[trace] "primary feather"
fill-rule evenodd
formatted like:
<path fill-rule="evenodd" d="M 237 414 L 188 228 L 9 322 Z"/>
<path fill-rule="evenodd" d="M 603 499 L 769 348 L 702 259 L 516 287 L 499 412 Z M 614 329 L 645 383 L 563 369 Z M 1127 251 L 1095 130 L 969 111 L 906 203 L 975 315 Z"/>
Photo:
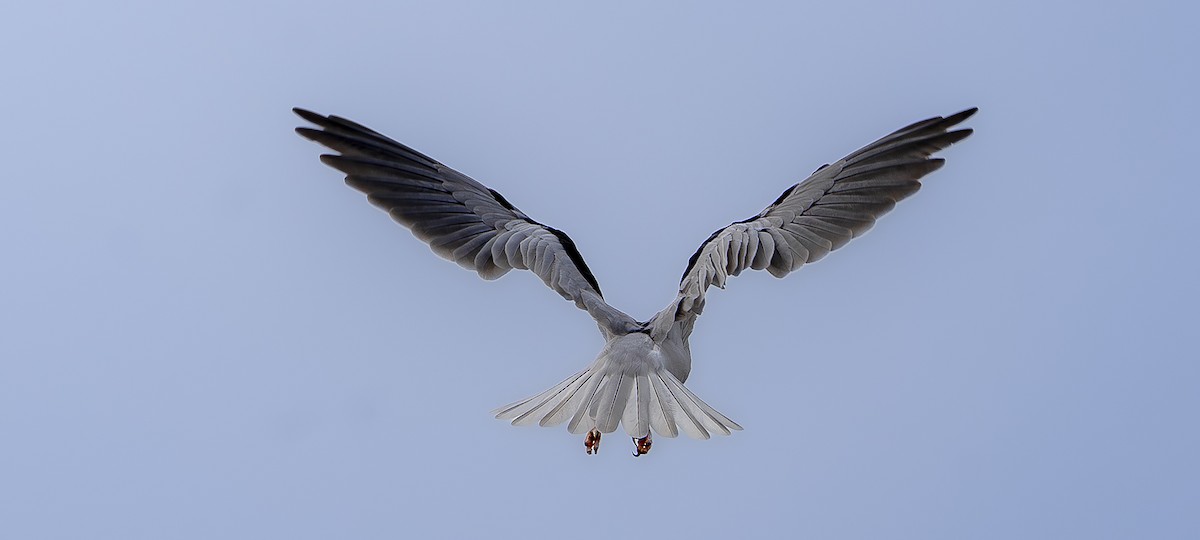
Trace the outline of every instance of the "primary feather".
<path fill-rule="evenodd" d="M 815 262 L 869 230 L 878 218 L 893 209 L 896 203 L 919 190 L 921 178 L 942 167 L 945 161 L 930 155 L 970 136 L 971 129 L 949 130 L 978 111 L 973 108 L 944 118 L 936 117 L 906 126 L 852 153 L 839 161 L 821 167 L 805 180 L 786 189 L 775 202 L 756 215 L 715 231 L 691 257 L 683 275 L 676 299 L 651 322 L 655 336 L 664 335 L 674 325 L 682 325 L 689 335 L 695 319 L 702 312 L 707 288 L 714 285 L 723 289 L 729 276 L 738 276 L 745 269 L 766 270 L 779 279 L 806 264 Z"/>
<path fill-rule="evenodd" d="M 531 219 L 496 191 L 392 139 L 346 119 L 294 109 L 297 114 L 322 129 L 299 127 L 296 132 L 338 153 L 320 156 L 324 163 L 346 174 L 346 182 L 441 255 L 491 281 L 514 269 L 531 270 L 551 289 L 590 313 L 607 342 L 593 364 L 544 392 L 495 410 L 496 416 L 520 425 L 554 426 L 566 422 L 570 433 L 613 432 L 621 424 L 632 437 L 648 436 L 651 431 L 670 438 L 681 432 L 695 438 L 709 438 L 712 433 L 727 435 L 743 428 L 699 399 L 684 384 L 691 370 L 689 338 L 710 286 L 725 287 L 728 278 L 748 269 L 764 270 L 780 278 L 827 255 L 870 229 L 879 218 L 921 187 L 920 179 L 945 164 L 931 155 L 971 135 L 971 129 L 951 130 L 976 112 L 974 108 L 946 117 L 934 117 L 901 128 L 831 164 L 820 167 L 805 180 L 791 186 L 759 214 L 715 231 L 689 259 L 674 300 L 648 322 L 640 322 L 604 302 L 598 282 L 567 234 Z"/>

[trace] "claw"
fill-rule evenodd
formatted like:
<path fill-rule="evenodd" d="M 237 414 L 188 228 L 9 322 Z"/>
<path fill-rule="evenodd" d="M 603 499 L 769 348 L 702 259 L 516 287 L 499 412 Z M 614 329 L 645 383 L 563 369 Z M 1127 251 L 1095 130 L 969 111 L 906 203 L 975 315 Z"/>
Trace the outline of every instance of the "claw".
<path fill-rule="evenodd" d="M 593 453 L 598 454 L 601 436 L 602 435 L 600 431 L 593 429 L 587 433 L 584 443 L 587 455 L 592 455 Z"/>
<path fill-rule="evenodd" d="M 646 454 L 650 451 L 652 444 L 652 440 L 649 432 L 644 438 L 632 438 L 635 445 L 635 449 L 633 455 L 635 457 Z"/>

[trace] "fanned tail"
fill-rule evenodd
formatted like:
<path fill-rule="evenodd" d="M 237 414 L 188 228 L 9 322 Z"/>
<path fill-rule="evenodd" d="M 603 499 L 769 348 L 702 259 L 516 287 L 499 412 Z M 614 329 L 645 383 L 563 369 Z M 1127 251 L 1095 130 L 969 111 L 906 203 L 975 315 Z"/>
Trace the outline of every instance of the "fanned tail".
<path fill-rule="evenodd" d="M 572 434 L 582 434 L 595 429 L 607 434 L 614 431 L 622 423 L 627 434 L 633 437 L 645 437 L 652 430 L 662 437 L 676 437 L 680 431 L 695 439 L 709 439 L 712 433 L 727 435 L 742 427 L 700 400 L 666 369 L 656 369 L 647 365 L 612 362 L 603 357 L 587 369 L 573 375 L 546 391 L 492 411 L 498 419 L 509 420 L 516 426 L 532 425 L 553 426 L 569 421 L 567 428 Z"/>

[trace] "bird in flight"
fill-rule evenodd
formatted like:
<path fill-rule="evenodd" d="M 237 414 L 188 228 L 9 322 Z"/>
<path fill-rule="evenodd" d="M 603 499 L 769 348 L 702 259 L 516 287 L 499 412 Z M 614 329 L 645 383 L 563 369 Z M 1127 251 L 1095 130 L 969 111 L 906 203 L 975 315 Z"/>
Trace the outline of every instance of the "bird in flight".
<path fill-rule="evenodd" d="M 715 231 L 689 259 L 674 300 L 647 321 L 635 319 L 604 301 L 598 282 L 568 234 L 530 218 L 496 191 L 384 135 L 349 120 L 296 108 L 293 112 L 320 128 L 298 127 L 297 133 L 338 153 L 320 156 L 322 162 L 346 174 L 346 181 L 440 255 L 492 281 L 513 269 L 530 270 L 543 280 L 548 287 L 590 314 L 607 342 L 593 363 L 546 391 L 495 410 L 496 417 L 520 425 L 554 426 L 566 422 L 570 434 L 583 435 L 586 453 L 598 453 L 601 436 L 622 426 L 634 442 L 634 457 L 650 451 L 652 432 L 671 438 L 682 432 L 698 440 L 743 429 L 683 386 L 691 370 L 690 336 L 710 286 L 725 287 L 727 279 L 747 269 L 766 270 L 778 279 L 821 258 L 869 230 L 876 220 L 921 187 L 920 179 L 944 165 L 944 160 L 930 156 L 971 135 L 972 129 L 952 129 L 975 113 L 975 107 L 947 117 L 933 117 L 901 128 L 831 164 L 823 165 L 805 180 L 789 187 L 760 213 Z"/>

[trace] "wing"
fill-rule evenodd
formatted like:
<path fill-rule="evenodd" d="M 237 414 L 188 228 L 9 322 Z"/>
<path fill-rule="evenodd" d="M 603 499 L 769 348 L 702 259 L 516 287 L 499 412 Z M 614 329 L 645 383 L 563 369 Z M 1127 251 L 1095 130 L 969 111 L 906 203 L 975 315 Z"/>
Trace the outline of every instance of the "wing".
<path fill-rule="evenodd" d="M 695 319 L 703 310 L 706 291 L 711 284 L 724 289 L 728 276 L 737 276 L 745 269 L 766 270 L 779 279 L 807 263 L 814 262 L 869 230 L 877 219 L 892 209 L 897 202 L 915 193 L 921 186 L 919 179 L 941 167 L 945 161 L 929 156 L 971 135 L 971 129 L 949 130 L 975 113 L 978 109 L 972 108 L 945 118 L 935 117 L 906 126 L 831 164 L 823 166 L 804 181 L 790 187 L 773 203 L 757 215 L 714 232 L 691 257 L 682 278 L 677 298 L 651 321 L 653 337 L 660 341 L 674 324 L 682 324 L 685 335 L 690 334 Z"/>
<path fill-rule="evenodd" d="M 299 127 L 296 132 L 341 154 L 321 156 L 322 162 L 345 173 L 348 185 L 366 194 L 369 202 L 389 213 L 394 220 L 407 227 L 437 254 L 479 274 L 485 280 L 497 279 L 512 269 L 528 269 L 538 275 L 549 287 L 591 314 L 603 328 L 616 333 L 635 323 L 632 318 L 610 306 L 603 300 L 599 285 L 570 238 L 563 232 L 535 221 L 515 207 L 497 192 L 446 166 L 402 144 L 356 123 L 334 116 L 324 116 L 296 108 L 293 112 L 323 129 Z"/>

